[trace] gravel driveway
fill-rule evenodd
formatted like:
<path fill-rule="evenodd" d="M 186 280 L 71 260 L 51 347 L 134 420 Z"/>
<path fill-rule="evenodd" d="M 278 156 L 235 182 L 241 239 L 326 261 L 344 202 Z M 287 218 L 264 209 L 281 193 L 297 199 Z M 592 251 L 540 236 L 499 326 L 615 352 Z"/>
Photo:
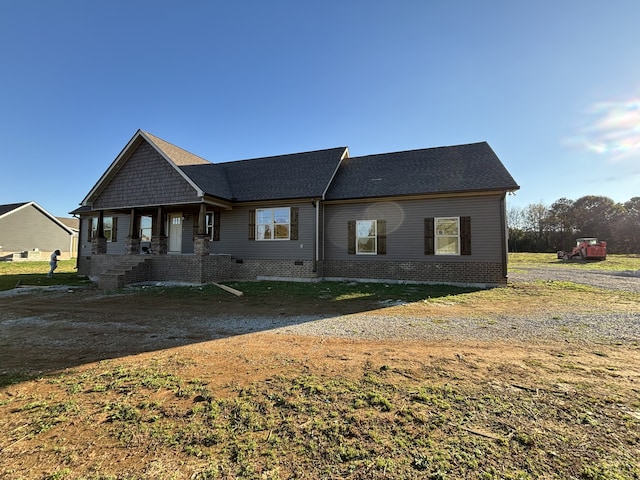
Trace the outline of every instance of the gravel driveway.
<path fill-rule="evenodd" d="M 553 342 L 560 340 L 571 343 L 585 342 L 640 345 L 640 304 L 637 310 L 631 313 L 564 313 L 560 315 L 551 311 L 532 317 L 515 312 L 504 315 L 439 319 L 435 318 L 414 318 L 403 315 L 379 315 L 371 313 L 361 313 L 300 323 L 280 328 L 275 332 L 370 339 L 418 339 L 456 341 L 514 341 L 529 343 L 538 341 Z M 536 268 L 518 267 L 518 271 L 509 274 L 509 282 L 554 281 L 567 281 L 607 289 L 640 293 L 640 271 L 628 271 L 624 272 L 584 270 L 573 268 Z M 268 319 L 276 324 L 278 319 Z"/>
<path fill-rule="evenodd" d="M 22 366 L 26 360 L 34 368 L 57 365 L 65 367 L 94 360 L 170 348 L 253 333 L 342 338 L 348 343 L 355 339 L 388 341 L 399 340 L 415 340 L 427 342 L 475 342 L 479 345 L 501 342 L 530 347 L 539 344 L 590 344 L 640 346 L 640 303 L 627 294 L 625 310 L 607 313 L 606 306 L 572 312 L 552 304 L 527 314 L 519 311 L 516 305 L 511 311 L 500 308 L 454 314 L 447 310 L 446 302 L 426 311 L 392 300 L 348 314 L 337 313 L 334 309 L 309 307 L 248 310 L 241 308 L 234 310 L 231 302 L 219 309 L 206 298 L 199 303 L 184 304 L 170 298 L 140 297 L 133 293 L 106 296 L 100 291 L 62 289 L 29 291 L 20 288 L 0 296 L 0 370 Z M 555 280 L 576 282 L 633 294 L 640 292 L 639 272 L 609 272 L 551 268 L 520 268 L 509 275 L 509 281 L 514 283 L 538 280 Z"/>
<path fill-rule="evenodd" d="M 575 268 L 559 268 L 553 267 L 547 268 L 519 267 L 516 271 L 509 273 L 509 281 L 516 282 L 527 282 L 536 280 L 559 281 L 568 281 L 602 288 L 625 291 L 640 292 L 640 270 L 632 271 L 606 271 L 586 270 Z"/>

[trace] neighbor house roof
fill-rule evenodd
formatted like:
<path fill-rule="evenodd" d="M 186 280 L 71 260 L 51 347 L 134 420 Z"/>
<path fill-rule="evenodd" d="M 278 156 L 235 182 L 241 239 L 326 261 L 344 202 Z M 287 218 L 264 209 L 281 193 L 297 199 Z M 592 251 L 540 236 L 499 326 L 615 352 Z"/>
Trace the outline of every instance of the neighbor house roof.
<path fill-rule="evenodd" d="M 485 142 L 469 144 L 432 148 L 348 158 L 343 161 L 337 174 L 326 195 L 326 200 L 336 200 L 428 194 L 488 191 L 506 191 L 515 190 L 519 187 L 489 145 Z"/>
<path fill-rule="evenodd" d="M 8 213 L 16 209 L 29 203 L 30 202 L 19 202 L 21 203 L 17 203 L 0 205 L 0 217 L 7 213 Z"/>
<path fill-rule="evenodd" d="M 68 225 L 60 219 L 54 216 L 47 211 L 42 207 L 33 201 L 29 202 L 24 202 L 9 204 L 0 205 L 0 218 L 9 215 L 16 213 L 20 210 L 31 206 L 39 211 L 53 222 L 57 224 L 66 231 L 70 234 L 74 234 L 74 229 Z"/>

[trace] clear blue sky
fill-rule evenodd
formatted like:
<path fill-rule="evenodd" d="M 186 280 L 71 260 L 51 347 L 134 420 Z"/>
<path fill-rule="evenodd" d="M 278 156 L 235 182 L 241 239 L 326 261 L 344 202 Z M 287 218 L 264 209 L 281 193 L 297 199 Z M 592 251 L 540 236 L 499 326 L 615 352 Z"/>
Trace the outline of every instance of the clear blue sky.
<path fill-rule="evenodd" d="M 575 199 L 588 194 L 605 195 L 620 203 L 640 194 L 640 2 L 636 0 L 496 1 L 303 1 L 126 0 L 95 1 L 77 0 L 0 0 L 0 204 L 34 200 L 56 216 L 69 216 L 139 127 L 214 162 L 348 146 L 352 156 L 484 141 L 488 141 L 522 188 L 508 203 L 520 207 L 539 202 L 549 204 L 561 197 Z"/>

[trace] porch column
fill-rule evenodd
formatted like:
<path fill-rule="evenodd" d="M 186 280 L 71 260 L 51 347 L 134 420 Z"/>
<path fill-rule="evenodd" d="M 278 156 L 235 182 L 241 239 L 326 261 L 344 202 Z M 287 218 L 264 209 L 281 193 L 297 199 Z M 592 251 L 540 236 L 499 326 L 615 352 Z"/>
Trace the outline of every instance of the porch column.
<path fill-rule="evenodd" d="M 92 255 L 99 255 L 107 253 L 107 240 L 104 234 L 104 211 L 100 209 L 98 217 L 97 228 L 96 236 L 92 240 Z"/>
<path fill-rule="evenodd" d="M 168 250 L 168 240 L 165 234 L 164 218 L 162 208 L 163 207 L 159 206 L 157 212 L 155 220 L 153 223 L 153 232 L 152 236 L 151 243 L 152 254 L 157 255 L 166 255 Z"/>
<path fill-rule="evenodd" d="M 133 207 L 130 212 L 130 217 L 129 230 L 125 246 L 125 255 L 135 255 L 140 253 L 140 246 L 139 229 L 137 220 L 136 215 L 136 211 Z"/>
<path fill-rule="evenodd" d="M 206 233 L 206 206 L 203 202 L 200 206 L 198 221 L 197 232 L 194 241 L 194 251 L 195 255 L 200 256 L 208 256 L 210 253 L 210 237 Z"/>
<path fill-rule="evenodd" d="M 205 235 L 206 233 L 206 206 L 203 202 L 200 206 L 198 220 L 197 235 Z"/>

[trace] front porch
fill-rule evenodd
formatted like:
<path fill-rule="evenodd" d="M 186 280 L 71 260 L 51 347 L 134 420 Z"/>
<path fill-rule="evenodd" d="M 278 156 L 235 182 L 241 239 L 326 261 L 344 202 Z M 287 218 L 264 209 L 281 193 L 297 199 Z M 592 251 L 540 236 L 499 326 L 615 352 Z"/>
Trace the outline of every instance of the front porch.
<path fill-rule="evenodd" d="M 128 284 L 149 281 L 165 281 L 195 283 L 206 283 L 229 280 L 232 263 L 230 255 L 151 255 L 145 254 L 123 255 L 106 255 L 93 255 L 84 259 L 78 273 L 86 275 L 94 281 L 98 283 L 99 287 L 106 290 L 120 288 Z"/>

